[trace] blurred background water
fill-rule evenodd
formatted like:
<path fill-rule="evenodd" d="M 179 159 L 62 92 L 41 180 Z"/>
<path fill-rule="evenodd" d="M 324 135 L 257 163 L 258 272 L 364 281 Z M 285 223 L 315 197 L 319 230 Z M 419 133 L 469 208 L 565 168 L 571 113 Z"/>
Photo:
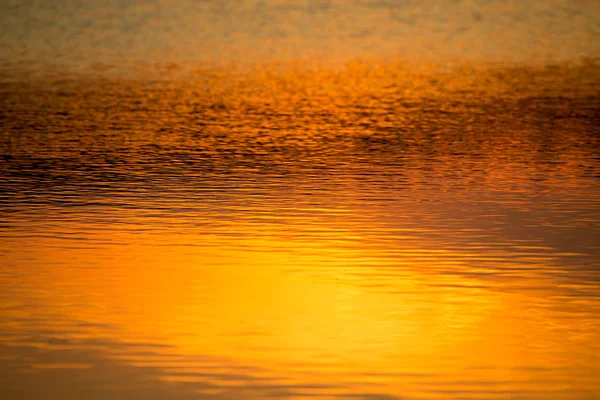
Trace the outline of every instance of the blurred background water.
<path fill-rule="evenodd" d="M 500 1 L 456 0 L 406 1 L 370 0 L 177 0 L 110 0 L 99 3 L 80 0 L 3 0 L 0 5 L 0 55 L 11 62 L 49 61 L 66 64 L 71 68 L 84 67 L 94 64 L 115 66 L 133 62 L 171 61 L 180 64 L 184 62 L 258 62 L 295 60 L 339 62 L 364 58 L 398 57 L 405 61 L 411 59 L 439 61 L 453 59 L 516 61 L 561 61 L 600 54 L 600 3 L 592 0 Z"/>
<path fill-rule="evenodd" d="M 504 2 L 452 1 L 424 2 L 360 1 L 185 1 L 44 2 L 2 1 L 0 12 L 0 392 L 3 399 L 233 399 L 258 398 L 461 399 L 592 399 L 600 397 L 600 127 L 599 2 L 590 1 Z"/>

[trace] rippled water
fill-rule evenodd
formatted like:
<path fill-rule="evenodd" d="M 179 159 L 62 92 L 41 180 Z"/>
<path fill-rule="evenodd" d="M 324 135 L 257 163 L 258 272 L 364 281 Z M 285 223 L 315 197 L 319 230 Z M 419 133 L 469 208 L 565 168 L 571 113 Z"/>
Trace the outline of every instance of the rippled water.
<path fill-rule="evenodd" d="M 392 63 L 351 63 L 339 68 L 276 65 L 253 69 L 203 69 L 179 74 L 176 69 L 138 79 L 71 74 L 3 76 L 0 93 L 0 386 L 4 399 L 133 399 L 354 398 L 377 399 L 590 399 L 600 397 L 600 164 L 600 67 L 593 62 L 534 66 L 416 67 Z"/>

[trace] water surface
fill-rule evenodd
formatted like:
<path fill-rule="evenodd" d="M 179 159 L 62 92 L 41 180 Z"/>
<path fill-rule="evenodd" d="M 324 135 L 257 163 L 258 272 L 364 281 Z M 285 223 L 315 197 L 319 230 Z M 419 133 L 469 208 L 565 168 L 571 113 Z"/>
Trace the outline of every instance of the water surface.
<path fill-rule="evenodd" d="M 545 65 L 471 65 L 453 68 L 359 61 L 334 68 L 299 65 L 264 65 L 257 69 L 212 68 L 121 76 L 56 72 L 24 74 L 3 73 L 0 93 L 0 387 L 4 399 L 192 399 L 291 398 L 439 399 L 590 399 L 600 397 L 600 228 L 600 68 L 591 61 Z"/>

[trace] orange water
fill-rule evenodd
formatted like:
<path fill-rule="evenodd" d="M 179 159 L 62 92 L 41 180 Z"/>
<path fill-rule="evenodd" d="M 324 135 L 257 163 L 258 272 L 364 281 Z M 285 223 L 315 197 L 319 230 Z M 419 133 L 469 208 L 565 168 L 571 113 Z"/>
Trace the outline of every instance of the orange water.
<path fill-rule="evenodd" d="M 123 79 L 57 74 L 4 80 L 0 90 L 0 385 L 3 399 L 251 399 L 258 398 L 473 399 L 590 399 L 600 397 L 600 259 L 599 246 L 600 188 L 599 67 L 595 64 L 505 67 L 416 68 L 402 64 L 350 63 L 341 68 L 269 67 L 242 71 L 201 69 L 154 78 Z"/>

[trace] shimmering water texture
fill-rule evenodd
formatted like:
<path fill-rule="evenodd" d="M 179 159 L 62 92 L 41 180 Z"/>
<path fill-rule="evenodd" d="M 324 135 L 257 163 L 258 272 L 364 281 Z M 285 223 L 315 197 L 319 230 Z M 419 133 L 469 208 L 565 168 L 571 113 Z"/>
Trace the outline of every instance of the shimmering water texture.
<path fill-rule="evenodd" d="M 269 66 L 253 69 L 206 69 L 182 72 L 174 67 L 157 78 L 129 79 L 88 75 L 3 76 L 0 93 L 0 389 L 3 399 L 485 399 L 600 399 L 600 66 L 589 61 L 571 65 L 438 67 L 353 62 L 341 67 Z"/>

